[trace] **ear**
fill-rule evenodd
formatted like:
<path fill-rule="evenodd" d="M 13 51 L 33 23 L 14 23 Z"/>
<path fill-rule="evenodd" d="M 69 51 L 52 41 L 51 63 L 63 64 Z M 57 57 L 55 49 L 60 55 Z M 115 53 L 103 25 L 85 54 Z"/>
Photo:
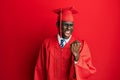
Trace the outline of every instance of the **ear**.
<path fill-rule="evenodd" d="M 59 27 L 60 26 L 59 22 L 56 22 L 56 26 Z"/>

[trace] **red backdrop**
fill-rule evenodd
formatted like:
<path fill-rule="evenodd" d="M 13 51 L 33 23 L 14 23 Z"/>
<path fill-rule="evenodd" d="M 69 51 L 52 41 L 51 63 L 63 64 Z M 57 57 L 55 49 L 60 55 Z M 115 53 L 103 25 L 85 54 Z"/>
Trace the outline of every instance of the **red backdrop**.
<path fill-rule="evenodd" d="M 79 10 L 79 14 L 75 14 L 75 28 L 74 35 L 86 40 L 88 42 L 90 49 L 92 53 L 93 61 L 93 63 L 97 70 L 96 74 L 95 74 L 88 79 L 91 80 L 120 80 L 119 74 L 120 72 L 120 65 L 119 58 L 120 54 L 119 44 L 120 46 L 119 37 L 119 30 L 120 25 L 119 20 L 120 22 L 119 0 L 0 0 L 0 80 L 33 80 L 34 72 L 34 68 L 38 54 L 39 50 L 39 47 L 42 41 L 47 37 L 49 37 L 57 33 L 55 24 L 56 20 L 56 14 L 55 14 L 51 12 L 52 10 L 60 7 L 64 7 L 73 5 Z"/>

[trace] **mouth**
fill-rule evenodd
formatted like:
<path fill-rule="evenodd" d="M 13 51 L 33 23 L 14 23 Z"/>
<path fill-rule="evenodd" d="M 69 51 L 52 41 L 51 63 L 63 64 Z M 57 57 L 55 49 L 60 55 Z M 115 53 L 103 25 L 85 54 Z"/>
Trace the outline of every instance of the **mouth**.
<path fill-rule="evenodd" d="M 71 35 L 71 31 L 65 31 L 65 36 L 68 37 Z"/>

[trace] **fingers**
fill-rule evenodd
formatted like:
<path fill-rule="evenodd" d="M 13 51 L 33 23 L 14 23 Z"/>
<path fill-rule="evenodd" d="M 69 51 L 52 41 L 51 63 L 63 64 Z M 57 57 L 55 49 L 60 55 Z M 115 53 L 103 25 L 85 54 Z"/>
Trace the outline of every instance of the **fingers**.
<path fill-rule="evenodd" d="M 76 40 L 77 41 L 75 41 L 70 45 L 76 47 L 80 47 L 80 42 Z"/>
<path fill-rule="evenodd" d="M 77 46 L 80 46 L 80 42 L 76 40 L 75 42 Z"/>
<path fill-rule="evenodd" d="M 72 52 L 79 52 L 80 44 L 80 42 L 76 40 L 77 41 L 75 41 L 70 45 Z"/>

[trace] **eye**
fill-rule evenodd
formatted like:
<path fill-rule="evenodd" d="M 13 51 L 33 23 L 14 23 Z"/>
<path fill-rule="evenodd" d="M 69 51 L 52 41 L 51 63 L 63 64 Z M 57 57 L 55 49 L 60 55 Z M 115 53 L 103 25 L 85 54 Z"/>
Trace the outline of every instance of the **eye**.
<path fill-rule="evenodd" d="M 62 26 L 67 27 L 73 27 L 75 25 L 72 23 L 68 23 L 64 22 L 63 21 Z"/>
<path fill-rule="evenodd" d="M 70 24 L 68 25 L 73 26 L 75 24 Z"/>
<path fill-rule="evenodd" d="M 64 23 L 64 26 L 68 26 L 68 24 Z"/>

